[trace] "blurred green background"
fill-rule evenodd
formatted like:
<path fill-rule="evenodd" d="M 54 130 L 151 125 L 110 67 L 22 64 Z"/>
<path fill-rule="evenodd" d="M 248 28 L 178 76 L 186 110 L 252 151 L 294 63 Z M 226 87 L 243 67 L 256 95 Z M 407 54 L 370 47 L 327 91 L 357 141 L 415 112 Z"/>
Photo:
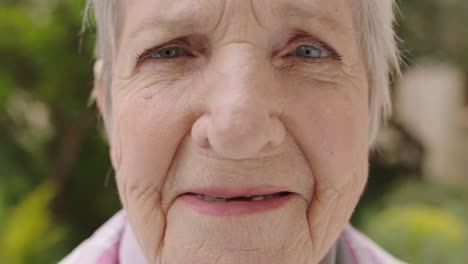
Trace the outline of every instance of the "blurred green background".
<path fill-rule="evenodd" d="M 84 1 L 70 0 L 1 0 L 0 5 L 0 264 L 56 263 L 87 237 L 120 208 L 117 192 L 101 122 L 94 106 L 89 108 L 88 100 L 92 85 L 92 54 L 94 39 L 92 30 L 80 37 Z M 450 160 L 435 168 L 437 149 L 421 131 L 434 131 L 422 125 L 420 130 L 409 127 L 404 114 L 399 114 L 383 131 L 376 149 L 372 154 L 369 184 L 352 220 L 353 224 L 394 255 L 411 263 L 438 264 L 443 263 L 468 264 L 468 172 L 462 167 L 468 163 L 468 28 L 468 0 L 405 0 L 400 2 L 398 34 L 402 40 L 401 47 L 405 62 L 403 79 L 421 65 L 446 65 L 457 76 L 455 84 L 461 92 L 455 97 L 460 106 L 455 108 L 456 144 L 443 142 L 439 146 L 453 145 L 459 150 L 442 155 Z M 437 101 L 429 105 L 436 110 L 440 107 Z M 419 101 L 409 100 L 409 104 L 418 107 Z M 398 81 L 394 85 L 405 87 L 409 85 Z M 458 165 L 448 164 L 453 160 L 458 160 Z"/>

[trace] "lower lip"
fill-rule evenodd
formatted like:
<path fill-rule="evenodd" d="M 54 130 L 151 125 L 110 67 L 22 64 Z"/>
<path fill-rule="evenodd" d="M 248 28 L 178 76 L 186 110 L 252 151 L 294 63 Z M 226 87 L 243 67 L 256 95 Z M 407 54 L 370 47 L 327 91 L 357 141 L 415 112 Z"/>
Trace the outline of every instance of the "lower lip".
<path fill-rule="evenodd" d="M 290 194 L 290 195 L 272 198 L 266 200 L 254 201 L 240 201 L 218 202 L 211 202 L 200 199 L 193 195 L 182 195 L 180 198 L 194 210 L 200 214 L 214 216 L 231 216 L 246 215 L 258 213 L 272 210 L 280 207 L 286 204 L 291 198 L 294 194 Z"/>

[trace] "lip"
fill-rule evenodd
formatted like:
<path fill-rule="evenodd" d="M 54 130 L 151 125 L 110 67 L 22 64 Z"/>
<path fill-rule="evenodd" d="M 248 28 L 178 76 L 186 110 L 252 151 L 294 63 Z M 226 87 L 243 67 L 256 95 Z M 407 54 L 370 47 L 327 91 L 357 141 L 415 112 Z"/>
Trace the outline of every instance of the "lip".
<path fill-rule="evenodd" d="M 237 188 L 213 186 L 193 188 L 185 190 L 182 194 L 191 193 L 201 194 L 210 196 L 227 198 L 241 196 L 267 195 L 269 194 L 281 192 L 292 192 L 285 187 L 270 185 L 256 185 L 258 186 L 241 187 Z"/>
<path fill-rule="evenodd" d="M 214 187 L 192 188 L 179 197 L 183 202 L 199 214 L 213 216 L 230 216 L 249 215 L 272 210 L 283 206 L 296 194 L 291 191 L 289 195 L 271 198 L 266 200 L 254 201 L 239 201 L 217 202 L 211 202 L 200 199 L 194 195 L 188 193 L 193 193 L 219 197 L 231 198 L 232 197 L 243 196 L 266 195 L 279 192 L 289 192 L 283 187 L 268 185 L 263 185 L 261 186 L 238 188 Z"/>

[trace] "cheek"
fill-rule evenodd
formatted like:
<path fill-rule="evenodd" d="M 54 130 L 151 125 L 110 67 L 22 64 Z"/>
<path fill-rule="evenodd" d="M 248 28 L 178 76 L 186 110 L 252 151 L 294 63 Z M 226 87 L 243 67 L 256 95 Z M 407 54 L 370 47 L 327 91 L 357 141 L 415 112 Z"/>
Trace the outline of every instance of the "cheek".
<path fill-rule="evenodd" d="M 288 114 L 286 121 L 290 131 L 300 144 L 312 172 L 315 184 L 307 213 L 309 223 L 310 236 L 318 251 L 323 252 L 335 241 L 342 229 L 349 219 L 358 201 L 367 180 L 368 148 L 368 115 L 366 94 L 352 87 L 321 86 L 313 87 L 309 85 L 298 89 L 299 93 L 290 98 Z"/>
<path fill-rule="evenodd" d="M 166 224 L 167 202 L 163 199 L 166 195 L 164 193 L 167 174 L 176 151 L 182 139 L 190 130 L 190 121 L 187 106 L 184 102 L 184 98 L 178 98 L 175 93 L 176 89 L 171 90 L 165 89 L 157 89 L 149 87 L 124 94 L 123 92 L 113 97 L 113 132 L 111 145 L 118 164 L 115 169 L 120 198 L 127 213 L 131 224 L 139 241 L 143 245 L 143 250 L 150 259 L 156 259 L 162 246 L 161 242 L 164 236 L 164 228 Z"/>
<path fill-rule="evenodd" d="M 181 140 L 190 130 L 186 104 L 183 103 L 184 98 L 178 97 L 176 93 L 177 89 L 172 90 L 150 86 L 150 87 L 135 90 L 126 94 L 117 94 L 114 98 L 113 118 L 115 135 L 112 139 L 112 145 L 116 152 L 116 159 L 120 161 L 116 171 L 121 188 L 121 194 L 123 202 L 130 199 L 137 199 L 148 189 L 162 190 L 163 184 L 173 156 Z"/>
<path fill-rule="evenodd" d="M 355 87 L 334 85 L 330 83 L 312 82 L 312 85 L 302 86 L 296 89 L 298 92 L 290 98 L 288 120 L 290 128 L 296 135 L 308 159 L 313 170 L 324 170 L 324 174 L 314 176 L 317 177 L 324 176 L 324 180 L 335 187 L 340 187 L 346 174 L 356 171 L 362 171 L 363 164 L 367 165 L 368 141 L 368 115 L 367 96 L 363 89 L 359 89 Z"/>

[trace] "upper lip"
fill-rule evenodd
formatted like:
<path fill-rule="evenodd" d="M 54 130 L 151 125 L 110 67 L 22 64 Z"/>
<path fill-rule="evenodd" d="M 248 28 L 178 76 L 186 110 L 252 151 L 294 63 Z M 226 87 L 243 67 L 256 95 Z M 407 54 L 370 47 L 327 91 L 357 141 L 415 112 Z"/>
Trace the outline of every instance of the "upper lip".
<path fill-rule="evenodd" d="M 216 197 L 220 197 L 227 198 L 244 196 L 247 197 L 259 195 L 266 195 L 281 192 L 291 192 L 287 188 L 279 186 L 269 185 L 256 185 L 258 186 L 234 187 L 215 186 L 201 187 L 196 187 L 185 190 L 182 194 L 192 193 L 206 195 Z"/>

